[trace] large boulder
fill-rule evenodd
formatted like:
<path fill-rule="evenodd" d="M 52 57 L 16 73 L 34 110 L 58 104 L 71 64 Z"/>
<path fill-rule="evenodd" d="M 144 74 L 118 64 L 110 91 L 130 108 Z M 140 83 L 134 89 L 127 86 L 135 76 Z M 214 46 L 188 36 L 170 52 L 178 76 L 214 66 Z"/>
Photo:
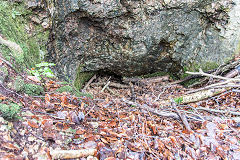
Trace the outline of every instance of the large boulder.
<path fill-rule="evenodd" d="M 57 64 L 57 71 L 60 76 L 74 78 L 78 72 L 99 71 L 104 71 L 124 76 L 132 76 L 160 71 L 177 73 L 186 69 L 211 66 L 215 67 L 232 57 L 232 55 L 239 51 L 240 29 L 240 0 L 149 0 L 145 1 L 135 0 L 59 0 L 55 2 L 55 7 L 50 8 L 53 20 L 53 26 L 50 41 L 48 59 Z"/>

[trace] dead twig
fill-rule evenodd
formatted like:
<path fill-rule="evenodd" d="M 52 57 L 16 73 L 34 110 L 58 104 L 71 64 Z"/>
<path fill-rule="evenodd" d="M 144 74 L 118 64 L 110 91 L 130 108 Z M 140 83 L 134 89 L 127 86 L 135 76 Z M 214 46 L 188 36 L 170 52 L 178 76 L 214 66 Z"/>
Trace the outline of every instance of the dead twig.
<path fill-rule="evenodd" d="M 11 63 L 1 57 L 0 58 L 5 64 L 6 64 L 19 75 L 24 79 L 25 78 L 22 74 L 18 73 L 18 72 L 13 66 Z"/>
<path fill-rule="evenodd" d="M 202 69 L 199 69 L 199 72 L 189 72 L 187 71 L 186 73 L 194 75 L 200 75 L 214 78 L 226 80 L 231 81 L 240 81 L 240 79 L 238 78 L 231 78 L 219 76 L 206 73 L 203 72 Z"/>
<path fill-rule="evenodd" d="M 107 86 L 116 88 L 121 89 L 129 88 L 129 86 L 127 85 L 122 84 L 113 82 L 112 82 Z M 106 84 L 104 83 L 98 82 L 100 83 L 92 83 L 91 86 L 103 86 Z"/>
<path fill-rule="evenodd" d="M 0 60 L 1 60 L 5 63 L 10 67 L 13 68 L 13 65 L 9 62 L 1 57 L 0 56 Z"/>
<path fill-rule="evenodd" d="M 178 109 L 175 102 L 172 100 L 172 106 L 175 110 L 182 121 L 185 127 L 188 132 L 193 133 L 193 131 L 190 126 L 188 122 L 185 114 L 184 113 L 184 112 L 181 113 Z"/>
<path fill-rule="evenodd" d="M 123 78 L 123 82 L 128 84 L 128 83 L 132 82 L 130 83 L 139 83 L 143 85 L 146 85 L 148 83 L 156 83 L 160 82 L 167 81 L 169 80 L 169 76 L 167 74 L 166 76 L 162 76 L 149 78 L 141 78 L 137 77 L 129 78 L 125 77 Z"/>
<path fill-rule="evenodd" d="M 52 159 L 72 159 L 86 157 L 90 156 L 94 156 L 96 154 L 97 150 L 95 149 L 83 149 L 79 150 L 50 150 L 50 154 L 52 157 Z"/>
<path fill-rule="evenodd" d="M 108 87 L 106 89 L 111 93 L 116 96 L 121 96 L 119 94 L 114 92 L 113 90 Z"/>
<path fill-rule="evenodd" d="M 97 77 L 95 73 L 94 75 L 87 83 L 82 90 L 83 91 L 85 91 L 92 82 L 95 78 L 96 80 L 96 78 Z"/>
<path fill-rule="evenodd" d="M 110 82 L 109 80 L 105 86 L 104 86 L 100 92 L 100 93 L 104 91 L 108 86 L 110 83 Z"/>
<path fill-rule="evenodd" d="M 11 93 L 17 95 L 19 97 L 23 98 L 25 97 L 17 93 L 16 92 L 6 88 L 5 86 L 4 88 L 4 85 L 0 83 L 0 93 L 3 94 L 4 94 L 4 89 L 7 93 Z M 2 88 L 2 89 L 1 90 L 1 88 Z"/>
<path fill-rule="evenodd" d="M 236 112 L 225 110 L 219 110 L 206 108 L 202 107 L 195 108 L 198 110 L 204 110 L 205 111 L 217 113 L 228 114 L 239 116 L 240 116 L 240 112 Z"/>
<path fill-rule="evenodd" d="M 144 112 L 148 113 L 148 111 L 154 114 L 162 117 L 166 117 L 176 119 L 180 119 L 180 118 L 177 113 L 172 112 L 160 111 L 156 109 L 154 109 L 146 105 L 141 105 L 135 102 L 130 101 L 123 99 L 121 100 L 128 104 L 139 107 L 140 109 L 145 110 L 142 112 L 146 111 Z M 200 120 L 198 117 L 194 117 L 186 115 L 188 116 L 185 116 L 189 119 L 191 119 L 199 121 L 203 121 L 202 118 Z"/>

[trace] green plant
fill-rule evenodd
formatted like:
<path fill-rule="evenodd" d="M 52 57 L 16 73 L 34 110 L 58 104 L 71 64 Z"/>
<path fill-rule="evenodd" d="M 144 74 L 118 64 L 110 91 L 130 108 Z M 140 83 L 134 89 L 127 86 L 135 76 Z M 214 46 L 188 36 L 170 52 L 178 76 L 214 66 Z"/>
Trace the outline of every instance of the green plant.
<path fill-rule="evenodd" d="M 54 74 L 50 67 L 52 66 L 56 66 L 55 65 L 54 63 L 42 62 L 43 63 L 36 64 L 34 69 L 33 67 L 30 71 L 31 74 L 37 77 L 41 80 L 42 75 L 43 77 L 52 78 L 56 76 Z"/>
<path fill-rule="evenodd" d="M 20 106 L 18 104 L 12 103 L 8 105 L 6 104 L 0 104 L 0 112 L 2 113 L 2 117 L 7 120 L 12 120 L 21 118 L 20 117 L 19 115 L 20 111 Z"/>
<path fill-rule="evenodd" d="M 12 10 L 12 18 L 15 19 L 17 17 L 15 16 L 20 16 L 21 14 L 21 13 L 15 10 Z"/>
<path fill-rule="evenodd" d="M 183 102 L 183 97 L 176 97 L 178 98 L 174 98 L 174 100 L 177 104 L 181 104 L 182 100 Z"/>

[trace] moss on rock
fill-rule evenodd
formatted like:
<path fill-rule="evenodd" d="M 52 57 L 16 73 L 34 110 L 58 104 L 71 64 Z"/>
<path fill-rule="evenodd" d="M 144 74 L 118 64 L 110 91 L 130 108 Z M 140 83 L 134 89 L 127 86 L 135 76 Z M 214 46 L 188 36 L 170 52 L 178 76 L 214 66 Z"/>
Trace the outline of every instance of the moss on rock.
<path fill-rule="evenodd" d="M 155 73 L 146 74 L 139 77 L 145 78 L 149 78 L 153 77 L 164 76 L 168 74 L 169 73 L 163 72 L 153 72 Z"/>
<path fill-rule="evenodd" d="M 18 92 L 20 92 L 24 90 L 24 84 L 25 86 L 24 79 L 23 81 L 19 75 L 14 82 L 14 86 L 13 84 L 15 90 Z"/>
<path fill-rule="evenodd" d="M 30 8 L 28 10 L 23 2 L 16 3 L 8 1 L 0 0 L 0 34 L 5 38 L 10 41 L 14 42 L 20 46 L 23 50 L 23 54 L 15 53 L 5 46 L 0 44 L 0 50 L 7 61 L 11 61 L 17 70 L 21 70 L 27 68 L 33 67 L 35 64 L 40 62 L 40 49 L 46 51 L 46 47 L 45 42 L 47 42 L 48 36 L 48 32 L 43 32 L 42 29 L 36 27 L 36 24 L 31 23 L 34 29 L 31 29 L 32 34 L 36 36 L 32 36 L 26 32 L 28 31 L 30 24 L 30 16 L 33 14 Z M 38 42 L 42 40 L 42 43 Z M 14 57 L 14 61 L 12 60 Z"/>
<path fill-rule="evenodd" d="M 0 66 L 0 83 L 3 83 L 8 75 L 8 69 L 4 66 Z"/>
<path fill-rule="evenodd" d="M 40 85 L 30 84 L 24 84 L 23 92 L 29 95 L 34 96 L 42 95 L 44 92 L 44 91 L 43 87 L 39 86 Z"/>
<path fill-rule="evenodd" d="M 74 85 L 79 91 L 83 86 L 83 84 L 91 78 L 95 73 L 93 72 L 82 72 L 82 66 L 79 66 L 76 73 L 76 77 L 74 81 Z"/>

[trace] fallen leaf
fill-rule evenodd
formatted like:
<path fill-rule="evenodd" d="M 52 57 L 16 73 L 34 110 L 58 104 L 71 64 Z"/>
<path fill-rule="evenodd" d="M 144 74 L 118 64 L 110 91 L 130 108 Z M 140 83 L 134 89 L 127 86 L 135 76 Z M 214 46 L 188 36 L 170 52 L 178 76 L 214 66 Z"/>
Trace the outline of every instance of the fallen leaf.
<path fill-rule="evenodd" d="M 76 133 L 77 134 L 81 135 L 85 133 L 86 130 L 82 128 L 81 128 L 77 130 Z"/>
<path fill-rule="evenodd" d="M 45 102 L 50 102 L 51 97 L 50 96 L 49 94 L 45 94 Z"/>
<path fill-rule="evenodd" d="M 28 123 L 29 126 L 33 128 L 39 128 L 38 124 L 36 122 L 32 121 L 29 120 Z"/>
<path fill-rule="evenodd" d="M 68 105 L 68 99 L 66 95 L 63 95 L 61 98 L 61 105 L 64 105 L 62 106 Z"/>
<path fill-rule="evenodd" d="M 0 142 L 2 143 L 1 146 L 8 149 L 13 150 L 18 150 L 20 149 L 13 144 L 8 142 Z"/>
<path fill-rule="evenodd" d="M 102 142 L 108 144 L 108 141 L 106 139 L 102 138 L 101 137 Z"/>
<path fill-rule="evenodd" d="M 226 124 L 220 124 L 218 125 L 221 130 L 225 130 L 229 128 L 228 127 Z"/>
<path fill-rule="evenodd" d="M 41 105 L 42 104 L 38 101 L 36 100 L 35 99 L 32 103 L 33 106 L 40 107 Z"/>

